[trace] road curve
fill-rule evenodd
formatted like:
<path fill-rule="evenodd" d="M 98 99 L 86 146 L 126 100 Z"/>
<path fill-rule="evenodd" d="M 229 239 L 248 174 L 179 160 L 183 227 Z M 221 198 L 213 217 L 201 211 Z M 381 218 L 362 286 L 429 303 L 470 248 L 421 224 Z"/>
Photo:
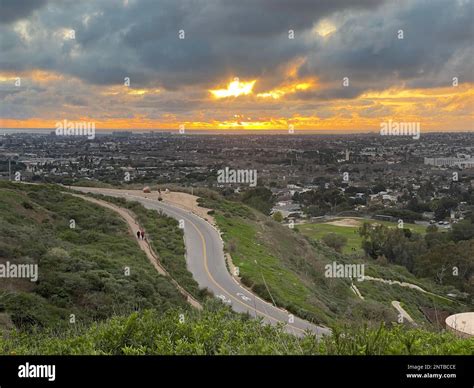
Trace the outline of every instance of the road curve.
<path fill-rule="evenodd" d="M 150 262 L 160 275 L 167 277 L 170 281 L 185 298 L 189 304 L 198 309 L 202 309 L 202 305 L 173 278 L 161 264 L 157 256 L 147 240 L 143 240 L 135 239 L 138 245 L 145 254 Z M 142 227 L 135 218 L 128 210 L 106 201 L 97 199 L 90 196 L 75 194 L 72 195 L 95 204 L 109 209 L 117 213 L 128 225 L 130 234 L 135 238 L 136 238 L 136 231 L 144 229 Z"/>
<path fill-rule="evenodd" d="M 189 211 L 152 199 L 126 193 L 122 190 L 84 187 L 70 187 L 72 189 L 87 193 L 87 192 L 125 198 L 139 202 L 146 208 L 161 211 L 171 217 L 184 222 L 184 234 L 186 249 L 186 261 L 189 270 L 201 288 L 207 288 L 217 297 L 230 306 L 235 312 L 246 313 L 254 317 L 261 317 L 265 323 L 273 324 L 283 323 L 287 332 L 300 336 L 306 331 L 310 331 L 318 335 L 330 334 L 330 329 L 318 326 L 295 316 L 285 310 L 276 307 L 258 297 L 242 286 L 231 276 L 226 266 L 223 248 L 223 243 L 217 230 L 205 220 Z"/>

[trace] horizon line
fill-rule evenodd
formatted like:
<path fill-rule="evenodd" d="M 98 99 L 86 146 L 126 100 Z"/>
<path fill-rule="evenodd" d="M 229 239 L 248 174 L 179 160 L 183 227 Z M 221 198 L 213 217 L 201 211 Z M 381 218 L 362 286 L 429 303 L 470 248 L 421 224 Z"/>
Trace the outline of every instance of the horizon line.
<path fill-rule="evenodd" d="M 337 129 L 327 130 L 329 129 L 294 129 L 292 134 L 288 129 L 208 129 L 190 128 L 185 130 L 184 134 L 191 133 L 230 134 L 247 134 L 251 133 L 260 134 L 287 134 L 291 135 L 298 134 L 370 134 L 375 134 L 380 133 L 378 129 L 357 130 Z M 151 129 L 145 128 L 144 129 L 138 128 L 131 129 L 127 128 L 101 128 L 99 129 L 95 129 L 96 132 L 128 132 L 140 134 L 157 132 L 158 133 L 179 133 L 180 129 L 176 128 L 170 128 L 166 129 L 160 128 Z M 30 128 L 4 127 L 0 127 L 0 132 L 7 131 L 25 133 L 30 133 L 38 131 L 49 131 L 54 132 L 56 128 L 46 127 Z M 437 130 L 431 129 L 421 132 L 425 134 L 434 133 L 474 133 L 473 129 L 438 130 Z"/>

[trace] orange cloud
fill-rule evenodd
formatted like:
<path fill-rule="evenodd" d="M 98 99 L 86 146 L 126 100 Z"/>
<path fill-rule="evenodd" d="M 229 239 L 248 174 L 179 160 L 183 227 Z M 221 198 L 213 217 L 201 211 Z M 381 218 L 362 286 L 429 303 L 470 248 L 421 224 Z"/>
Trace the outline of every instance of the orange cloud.
<path fill-rule="evenodd" d="M 474 130 L 474 84 L 463 83 L 456 87 L 431 88 L 421 89 L 391 88 L 381 91 L 368 91 L 351 100 L 343 99 L 328 100 L 323 104 L 316 104 L 313 111 L 311 107 L 311 101 L 290 100 L 280 103 L 284 96 L 303 90 L 318 87 L 319 81 L 313 78 L 297 79 L 297 63 L 287 69 L 293 69 L 281 84 L 273 89 L 256 93 L 253 89 L 258 80 L 244 81 L 234 79 L 224 88 L 209 91 L 215 98 L 200 101 L 199 109 L 185 113 L 165 112 L 158 114 L 140 106 L 134 110 L 134 102 L 142 96 L 162 92 L 163 104 L 166 104 L 169 92 L 173 98 L 186 98 L 186 93 L 154 89 L 133 89 L 121 86 L 98 87 L 90 90 L 90 105 L 85 108 L 81 106 L 71 107 L 64 102 L 53 109 L 47 106 L 42 110 L 35 110 L 35 116 L 27 119 L 16 119 L 3 113 L 4 119 L 0 118 L 0 128 L 54 128 L 57 121 L 66 118 L 72 120 L 83 120 L 95 122 L 97 129 L 177 129 L 183 123 L 188 130 L 196 129 L 287 130 L 289 124 L 294 125 L 295 130 L 313 130 L 376 131 L 380 129 L 381 122 L 392 120 L 420 122 L 422 131 L 445 130 Z M 44 83 L 60 80 L 62 76 L 55 73 L 36 70 L 19 74 Z M 232 101 L 232 108 L 217 103 L 217 99 L 255 94 L 255 98 L 240 100 L 238 105 Z M 2 72 L 0 76 L 0 83 L 14 82 L 16 74 Z M 104 95 L 114 95 L 108 106 Z M 104 101 L 104 106 L 97 107 L 97 100 Z M 287 106 L 291 109 L 279 110 Z"/>
<path fill-rule="evenodd" d="M 13 84 L 17 78 L 30 80 L 40 84 L 44 84 L 65 79 L 62 74 L 50 71 L 36 70 L 28 70 L 30 71 L 12 72 L 0 72 L 0 82 L 10 82 Z"/>
<path fill-rule="evenodd" d="M 269 98 L 278 99 L 286 95 L 286 94 L 290 94 L 294 93 L 298 91 L 302 91 L 307 90 L 314 87 L 317 83 L 312 79 L 307 79 L 306 81 L 300 82 L 287 83 L 280 86 L 279 87 L 266 92 L 258 93 L 256 97 L 265 98 Z"/>

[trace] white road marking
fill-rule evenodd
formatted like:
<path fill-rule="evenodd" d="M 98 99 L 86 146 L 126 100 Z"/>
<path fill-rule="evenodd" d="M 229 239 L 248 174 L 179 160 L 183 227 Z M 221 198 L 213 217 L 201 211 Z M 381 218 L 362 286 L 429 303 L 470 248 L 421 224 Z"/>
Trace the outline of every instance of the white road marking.
<path fill-rule="evenodd" d="M 248 297 L 241 293 L 238 293 L 235 295 L 239 296 L 242 300 L 247 301 L 251 301 L 251 298 Z"/>
<path fill-rule="evenodd" d="M 226 298 L 225 296 L 221 294 L 222 295 L 217 295 L 216 297 L 222 300 L 222 302 L 227 304 L 231 304 L 231 300 Z"/>

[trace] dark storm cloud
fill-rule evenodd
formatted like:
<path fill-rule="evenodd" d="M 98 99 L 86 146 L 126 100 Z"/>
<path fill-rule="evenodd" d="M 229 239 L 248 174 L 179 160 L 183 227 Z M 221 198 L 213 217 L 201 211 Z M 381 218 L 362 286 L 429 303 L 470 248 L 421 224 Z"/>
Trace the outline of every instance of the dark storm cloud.
<path fill-rule="evenodd" d="M 55 2 L 53 7 L 41 7 L 45 1 L 0 1 L 0 5 L 6 4 L 9 11 L 0 17 L 13 21 L 31 14 L 37 9 L 28 26 L 29 36 L 25 38 L 14 27 L 14 23 L 0 25 L 2 55 L 0 59 L 0 70 L 21 70 L 37 68 L 68 74 L 97 85 L 120 85 L 129 76 L 133 87 L 160 87 L 170 90 L 179 90 L 184 86 L 199 84 L 204 89 L 227 82 L 231 77 L 237 76 L 244 80 L 254 78 L 263 80 L 255 85 L 278 85 L 281 66 L 299 57 L 308 57 L 299 75 L 317 77 L 324 86 L 322 90 L 297 93 L 293 98 L 314 99 L 353 98 L 368 89 L 381 89 L 398 84 L 429 87 L 444 85 L 457 75 L 461 81 L 473 81 L 472 63 L 473 1 L 431 0 L 385 2 L 378 0 L 262 0 L 220 1 L 198 0 L 181 1 L 169 0 L 130 0 L 128 5 L 116 0 Z M 332 18 L 337 26 L 337 31 L 326 39 L 310 31 L 317 22 L 327 17 Z M 63 41 L 56 32 L 61 29 L 74 29 L 76 37 L 74 41 Z M 341 81 L 346 75 L 351 81 L 351 89 L 341 89 Z M 404 30 L 404 39 L 399 41 L 395 35 L 400 28 Z M 184 30 L 187 39 L 177 39 L 180 28 Z M 295 40 L 288 39 L 288 29 L 295 30 Z"/>
<path fill-rule="evenodd" d="M 156 82 L 170 89 L 189 84 L 214 82 L 219 78 L 229 76 L 259 76 L 266 73 L 279 64 L 306 53 L 307 47 L 302 39 L 288 40 L 288 29 L 294 29 L 297 37 L 321 18 L 333 12 L 348 9 L 373 8 L 380 0 L 337 1 L 330 0 L 314 1 L 310 0 L 290 1 L 272 0 L 231 2 L 199 1 L 144 0 L 130 2 L 129 6 L 122 6 L 119 1 L 69 2 L 62 8 L 60 3 L 56 3 L 53 12 L 40 12 L 34 23 L 41 23 L 45 29 L 70 28 L 75 30 L 77 39 L 73 42 L 48 42 L 48 37 L 28 46 L 16 44 L 11 51 L 10 60 L 0 62 L 1 68 L 14 67 L 12 61 L 18 57 L 18 67 L 43 67 L 77 76 L 95 84 L 117 84 L 123 82 L 123 77 L 128 76 L 138 85 Z M 186 39 L 178 40 L 178 32 L 181 28 L 186 32 Z M 71 58 L 73 49 L 79 50 L 81 55 Z"/>
<path fill-rule="evenodd" d="M 42 7 L 46 4 L 47 0 L 0 0 L 0 23 L 10 23 L 29 16 L 33 11 Z"/>
<path fill-rule="evenodd" d="M 199 1 L 189 2 L 190 6 L 184 7 L 176 7 L 176 2 L 164 1 L 164 8 L 154 9 L 151 1 L 144 2 L 150 4 L 150 14 L 139 23 L 134 23 L 124 36 L 124 43 L 132 48 L 144 65 L 163 74 L 162 85 L 170 88 L 182 84 L 205 83 L 238 75 L 242 78 L 249 77 L 259 77 L 269 72 L 277 66 L 307 52 L 307 46 L 302 39 L 288 40 L 288 30 L 294 30 L 296 37 L 300 36 L 316 22 L 332 12 L 347 9 L 372 7 L 382 2 L 377 0 L 341 1 L 324 0 L 316 2 L 308 0 L 290 1 L 271 0 L 259 1 L 244 0 L 237 2 L 219 2 Z M 183 29 L 187 38 L 179 41 L 177 32 Z M 135 7 L 143 7 L 142 2 Z"/>
<path fill-rule="evenodd" d="M 301 75 L 314 74 L 322 70 L 326 80 L 335 81 L 345 76 L 358 80 L 363 80 L 369 84 L 376 80 L 380 88 L 385 88 L 387 84 L 405 81 L 408 86 L 424 85 L 425 87 L 444 86 L 451 82 L 451 75 L 461 76 L 464 81 L 474 82 L 474 75 L 471 69 L 474 56 L 472 41 L 474 34 L 473 13 L 474 9 L 472 1 L 423 0 L 410 2 L 408 6 L 399 7 L 392 4 L 374 15 L 362 25 L 358 21 L 358 17 L 348 17 L 338 31 L 322 46 L 317 47 L 313 55 L 302 70 Z M 399 30 L 403 30 L 403 39 L 398 39 L 397 34 Z"/>

